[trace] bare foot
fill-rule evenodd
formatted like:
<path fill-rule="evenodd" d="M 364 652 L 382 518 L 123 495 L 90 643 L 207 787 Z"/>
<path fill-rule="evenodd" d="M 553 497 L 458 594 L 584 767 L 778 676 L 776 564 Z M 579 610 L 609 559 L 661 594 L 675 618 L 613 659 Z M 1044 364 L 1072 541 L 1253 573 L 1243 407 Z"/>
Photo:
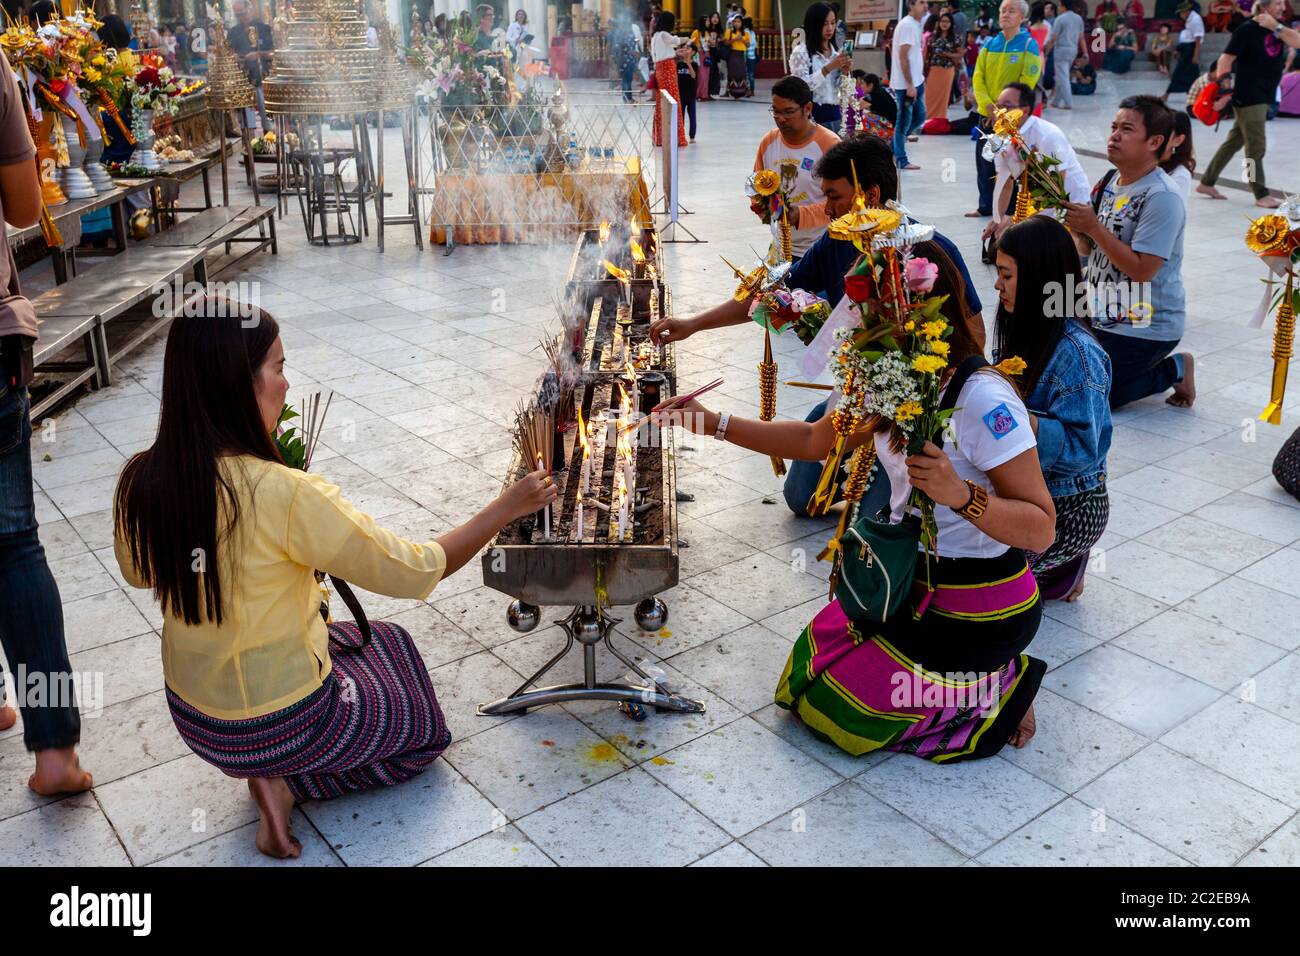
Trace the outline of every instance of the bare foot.
<path fill-rule="evenodd" d="M 1254 204 L 1258 207 L 1272 209 L 1276 209 L 1281 205 L 1281 201 L 1271 195 L 1256 199 Z"/>
<path fill-rule="evenodd" d="M 1018 726 L 1009 739 L 1009 743 L 1018 749 L 1024 748 L 1036 732 L 1036 720 L 1032 703 Z"/>
<path fill-rule="evenodd" d="M 1200 194 L 1216 200 L 1225 200 L 1228 198 L 1214 186 L 1201 183 L 1196 186 L 1196 192 Z"/>
<path fill-rule="evenodd" d="M 905 166 L 899 168 L 906 171 L 913 171 L 918 170 L 922 167 L 912 163 L 910 163 Z"/>
<path fill-rule="evenodd" d="M 1191 407 L 1195 401 L 1196 393 L 1194 382 L 1194 357 L 1188 353 L 1182 353 L 1184 363 L 1184 375 L 1182 381 L 1175 384 L 1173 394 L 1166 399 L 1167 404 L 1178 407 Z"/>
<path fill-rule="evenodd" d="M 266 855 L 279 859 L 298 858 L 301 853 L 301 843 L 293 836 L 289 823 L 290 816 L 295 800 L 283 778 L 250 778 L 248 782 L 249 790 L 258 806 L 261 816 L 255 843 L 259 851 Z"/>
<path fill-rule="evenodd" d="M 6 705 L 0 708 L 0 732 L 6 731 L 12 728 L 16 722 L 18 717 L 17 711 L 11 706 Z"/>
<path fill-rule="evenodd" d="M 36 772 L 29 778 L 28 785 L 31 790 L 44 796 L 82 792 L 93 788 L 93 776 L 80 767 L 75 747 L 41 750 L 36 752 Z"/>
<path fill-rule="evenodd" d="M 986 218 L 992 214 L 987 215 L 977 210 L 965 213 L 965 218 Z"/>
<path fill-rule="evenodd" d="M 1065 602 L 1072 602 L 1077 600 L 1084 593 L 1086 582 L 1086 576 L 1081 576 L 1078 582 L 1063 599 Z"/>

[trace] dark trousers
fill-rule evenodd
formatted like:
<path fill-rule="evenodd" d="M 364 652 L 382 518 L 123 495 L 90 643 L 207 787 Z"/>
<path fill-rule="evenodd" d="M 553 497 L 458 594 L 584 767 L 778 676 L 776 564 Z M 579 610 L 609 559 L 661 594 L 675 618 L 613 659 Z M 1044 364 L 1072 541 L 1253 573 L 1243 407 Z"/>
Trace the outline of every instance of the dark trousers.
<path fill-rule="evenodd" d="M 697 79 L 686 75 L 679 74 L 679 92 L 683 110 L 688 123 L 688 138 L 693 141 L 696 137 L 697 127 L 697 96 L 696 85 Z"/>
<path fill-rule="evenodd" d="M 1095 330 L 1098 340 L 1110 358 L 1112 383 L 1109 398 L 1110 407 L 1114 409 L 1148 396 L 1162 393 L 1181 380 L 1178 364 L 1171 355 L 1179 341 L 1157 341 L 1116 334 L 1103 330 Z"/>
<path fill-rule="evenodd" d="M 69 747 L 79 742 L 80 723 L 65 640 L 60 596 L 37 533 L 30 453 L 31 438 L 30 405 L 26 389 L 12 388 L 0 383 L 0 643 L 14 674 L 14 682 L 24 727 L 24 743 L 29 751 Z"/>
<path fill-rule="evenodd" d="M 620 74 L 621 88 L 624 101 L 629 103 L 633 102 L 632 84 L 636 63 L 632 62 L 625 65 L 621 68 Z"/>
<path fill-rule="evenodd" d="M 1199 66 L 1193 58 L 1195 43 L 1181 43 L 1177 45 L 1178 60 L 1167 87 L 1166 95 L 1174 93 L 1186 93 L 1199 75 Z"/>
<path fill-rule="evenodd" d="M 993 162 L 984 158 L 983 151 L 986 142 L 982 137 L 975 140 L 976 173 L 978 193 L 978 212 L 984 216 L 991 216 L 993 211 L 993 195 L 996 176 L 996 169 Z M 979 128 L 988 131 L 987 121 L 982 119 Z"/>

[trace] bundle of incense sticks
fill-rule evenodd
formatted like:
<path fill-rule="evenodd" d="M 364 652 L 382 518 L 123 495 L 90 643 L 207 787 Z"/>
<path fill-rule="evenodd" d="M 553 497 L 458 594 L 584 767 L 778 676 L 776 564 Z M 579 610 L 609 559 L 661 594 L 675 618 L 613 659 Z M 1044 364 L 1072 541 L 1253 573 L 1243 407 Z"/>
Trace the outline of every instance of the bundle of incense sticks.
<path fill-rule="evenodd" d="M 304 471 L 309 469 L 315 451 L 318 444 L 324 421 L 332 401 L 333 393 L 331 390 L 322 411 L 320 401 L 322 393 L 316 392 L 304 399 L 300 405 L 300 419 L 302 426 L 300 430 L 305 449 L 303 467 Z"/>
<path fill-rule="evenodd" d="M 724 383 L 724 379 L 719 378 L 710 383 L 684 395 L 674 396 L 660 403 L 652 409 L 652 413 L 669 410 L 693 399 L 719 386 Z M 619 430 L 621 434 L 638 428 L 652 416 L 646 415 L 621 426 Z"/>
<path fill-rule="evenodd" d="M 548 474 L 552 471 L 555 425 L 554 414 L 534 404 L 520 406 L 516 416 L 517 429 L 515 445 L 527 470 L 538 468 L 544 469 Z M 547 541 L 551 536 L 551 509 L 548 505 L 541 511 L 544 536 Z"/>
<path fill-rule="evenodd" d="M 553 420 L 563 428 L 574 418 L 574 387 L 576 379 L 576 369 L 561 337 L 556 336 L 544 340 L 541 344 L 548 361 L 558 392 L 552 410 Z"/>

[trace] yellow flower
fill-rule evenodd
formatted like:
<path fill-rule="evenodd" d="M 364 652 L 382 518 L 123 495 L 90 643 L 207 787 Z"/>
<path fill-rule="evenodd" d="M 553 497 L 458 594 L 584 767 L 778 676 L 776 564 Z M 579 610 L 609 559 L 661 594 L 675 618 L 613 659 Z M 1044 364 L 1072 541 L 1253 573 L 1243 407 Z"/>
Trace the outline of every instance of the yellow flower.
<path fill-rule="evenodd" d="M 949 343 L 941 340 L 932 340 L 929 345 L 931 353 L 947 358 L 949 351 Z"/>
<path fill-rule="evenodd" d="M 904 326 L 904 331 L 908 332 L 912 332 L 915 328 L 915 321 L 909 319 Z"/>
<path fill-rule="evenodd" d="M 1252 252 L 1261 255 L 1282 251 L 1286 247 L 1289 230 L 1288 220 L 1282 215 L 1267 215 L 1252 221 L 1244 240 Z"/>
<path fill-rule="evenodd" d="M 893 417 L 895 422 L 904 423 L 918 416 L 922 413 L 923 409 L 921 405 L 914 401 L 908 401 L 897 406 Z"/>
<path fill-rule="evenodd" d="M 1019 109 L 1011 110 L 995 109 L 994 124 L 994 131 L 997 136 L 1012 137 L 1018 133 L 1020 121 L 1024 111 Z"/>
<path fill-rule="evenodd" d="M 924 374 L 935 374 L 947 366 L 946 359 L 936 355 L 918 355 L 913 359 L 912 364 L 913 369 Z"/>
<path fill-rule="evenodd" d="M 946 322 L 940 319 L 927 322 L 922 326 L 922 334 L 927 339 L 933 341 L 938 339 L 948 327 Z"/>
<path fill-rule="evenodd" d="M 764 169 L 755 173 L 752 179 L 752 184 L 756 192 L 761 196 L 767 197 L 775 193 L 780 186 L 781 178 L 777 171 Z"/>
<path fill-rule="evenodd" d="M 107 61 L 105 56 L 102 54 L 96 54 L 91 60 L 91 64 L 98 67 L 102 67 L 106 65 Z"/>
<path fill-rule="evenodd" d="M 101 73 L 93 68 L 87 67 L 84 72 L 83 75 L 86 81 L 93 84 L 98 82 L 101 78 Z"/>
<path fill-rule="evenodd" d="M 1014 377 L 1024 372 L 1027 367 L 1027 363 L 1018 356 L 1012 356 L 998 363 L 994 368 L 1006 375 Z"/>

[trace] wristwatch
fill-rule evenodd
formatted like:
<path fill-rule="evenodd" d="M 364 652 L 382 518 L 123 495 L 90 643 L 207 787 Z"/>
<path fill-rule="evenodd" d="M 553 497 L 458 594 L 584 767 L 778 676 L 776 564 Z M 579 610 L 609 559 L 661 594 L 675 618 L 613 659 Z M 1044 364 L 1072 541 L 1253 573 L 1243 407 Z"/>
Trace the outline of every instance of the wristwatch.
<path fill-rule="evenodd" d="M 958 515 L 972 521 L 976 520 L 985 514 L 988 504 L 988 494 L 986 490 L 967 478 L 964 482 L 970 490 L 970 496 L 966 504 L 961 509 L 954 509 Z"/>
<path fill-rule="evenodd" d="M 713 436 L 716 440 L 725 441 L 725 437 L 731 415 L 729 412 L 723 412 L 720 416 L 718 425 Z"/>

